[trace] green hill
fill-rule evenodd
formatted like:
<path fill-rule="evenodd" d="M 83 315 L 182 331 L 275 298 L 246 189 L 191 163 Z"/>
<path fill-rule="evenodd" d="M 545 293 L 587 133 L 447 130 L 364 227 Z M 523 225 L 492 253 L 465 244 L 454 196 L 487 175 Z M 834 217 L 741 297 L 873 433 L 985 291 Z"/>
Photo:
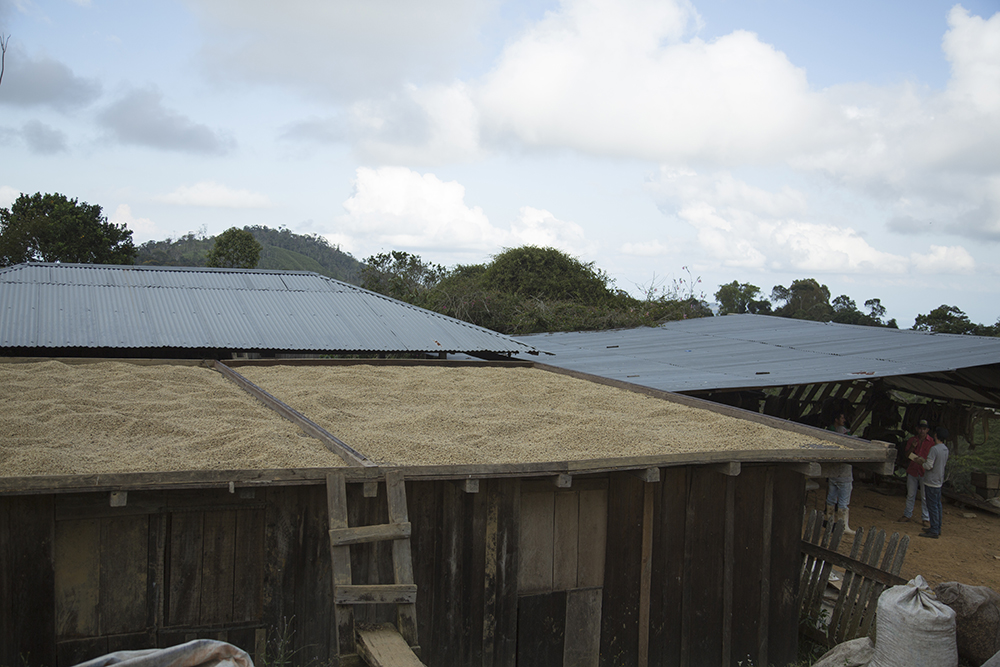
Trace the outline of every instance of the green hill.
<path fill-rule="evenodd" d="M 298 235 L 285 228 L 276 230 L 263 226 L 244 227 L 252 233 L 262 247 L 261 257 L 257 268 L 273 270 L 310 271 L 353 284 L 359 284 L 361 263 L 348 253 L 343 252 L 318 235 Z M 139 246 L 136 264 L 155 266 L 206 266 L 207 256 L 215 241 L 215 237 L 198 237 L 191 233 L 176 239 L 167 239 L 163 241 L 149 241 Z"/>

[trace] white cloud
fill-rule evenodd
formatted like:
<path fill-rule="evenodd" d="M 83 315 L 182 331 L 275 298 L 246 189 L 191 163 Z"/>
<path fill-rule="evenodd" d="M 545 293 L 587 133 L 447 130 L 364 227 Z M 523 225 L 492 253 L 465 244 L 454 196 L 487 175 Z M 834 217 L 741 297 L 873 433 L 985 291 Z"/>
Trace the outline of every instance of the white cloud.
<path fill-rule="evenodd" d="M 911 269 L 915 273 L 944 274 L 969 274 L 975 269 L 975 261 L 962 246 L 948 247 L 932 245 L 928 254 L 915 253 L 911 255 Z"/>
<path fill-rule="evenodd" d="M 0 187 L 0 208 L 9 208 L 17 199 L 20 195 L 22 193 L 18 190 L 9 186 L 4 185 Z"/>
<path fill-rule="evenodd" d="M 353 195 L 343 203 L 347 214 L 339 218 L 339 230 L 327 239 L 364 254 L 386 249 L 396 249 L 417 252 L 436 252 L 431 261 L 449 264 L 482 260 L 483 255 L 497 252 L 503 248 L 529 244 L 552 246 L 574 254 L 586 253 L 592 247 L 579 224 L 558 219 L 548 211 L 524 206 L 506 230 L 492 225 L 481 208 L 465 203 L 465 187 L 454 181 L 444 182 L 432 174 L 422 174 L 403 167 L 383 167 L 378 169 L 360 168 L 356 172 Z"/>
<path fill-rule="evenodd" d="M 365 158 L 388 164 L 437 164 L 474 159 L 481 155 L 479 113 L 465 85 L 460 82 L 450 86 L 434 85 L 421 88 L 407 85 L 402 98 L 378 103 L 370 100 L 356 103 L 350 108 L 350 122 L 357 141 L 356 150 Z"/>
<path fill-rule="evenodd" d="M 674 162 L 691 160 L 721 162 L 778 159 L 794 146 L 813 143 L 824 112 L 819 99 L 809 91 L 804 71 L 792 65 L 785 56 L 750 33 L 738 31 L 709 43 L 696 38 L 682 39 L 697 17 L 687 3 L 652 0 L 568 0 L 506 48 L 496 68 L 486 78 L 477 98 L 487 127 L 501 136 L 510 134 L 529 146 L 566 146 L 594 154 L 634 156 Z"/>
<path fill-rule="evenodd" d="M 161 231 L 151 219 L 145 218 L 136 218 L 133 214 L 130 205 L 126 204 L 119 204 L 113 215 L 109 216 L 109 222 L 120 225 L 125 224 L 138 238 L 145 239 L 151 239 Z"/>
<path fill-rule="evenodd" d="M 912 253 L 908 256 L 885 252 L 871 245 L 860 230 L 817 218 L 805 194 L 787 187 L 776 193 L 752 186 L 726 173 L 701 175 L 690 172 L 678 173 L 664 169 L 658 179 L 649 184 L 649 189 L 665 213 L 692 226 L 697 232 L 697 240 L 705 255 L 723 266 L 773 272 L 805 272 L 825 274 L 896 275 L 930 273 L 968 273 L 976 263 L 963 247 L 931 246 L 928 253 Z"/>
<path fill-rule="evenodd" d="M 190 186 L 180 186 L 171 193 L 154 197 L 156 201 L 175 205 L 226 208 L 267 208 L 271 206 L 269 199 L 264 195 L 246 190 L 236 190 L 221 184 L 210 181 L 203 181 Z"/>

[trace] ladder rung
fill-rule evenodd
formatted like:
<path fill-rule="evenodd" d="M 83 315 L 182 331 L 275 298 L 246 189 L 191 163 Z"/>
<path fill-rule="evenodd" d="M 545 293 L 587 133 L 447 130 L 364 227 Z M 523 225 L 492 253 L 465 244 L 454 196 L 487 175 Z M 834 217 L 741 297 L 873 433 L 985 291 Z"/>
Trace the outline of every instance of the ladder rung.
<path fill-rule="evenodd" d="M 332 547 L 354 544 L 403 539 L 409 538 L 411 534 L 411 522 L 406 522 L 383 524 L 343 528 L 335 528 L 328 530 Z"/>
<path fill-rule="evenodd" d="M 382 584 L 380 585 L 362 585 L 336 586 L 334 593 L 334 603 L 338 605 L 387 603 L 402 604 L 415 604 L 417 589 L 416 584 Z"/>

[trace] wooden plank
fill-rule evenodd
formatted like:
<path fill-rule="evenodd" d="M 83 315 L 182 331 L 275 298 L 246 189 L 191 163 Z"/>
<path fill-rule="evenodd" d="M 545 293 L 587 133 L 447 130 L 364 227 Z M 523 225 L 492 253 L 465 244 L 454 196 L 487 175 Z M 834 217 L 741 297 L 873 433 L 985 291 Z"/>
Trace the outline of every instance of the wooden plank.
<path fill-rule="evenodd" d="M 233 620 L 237 622 L 261 621 L 263 608 L 263 575 L 265 555 L 264 549 L 265 539 L 264 519 L 265 515 L 263 509 L 245 509 L 236 511 L 236 549 L 234 575 Z"/>
<path fill-rule="evenodd" d="M 463 584 L 468 592 L 468 637 L 467 664 L 483 665 L 485 653 L 484 630 L 487 612 L 486 605 L 486 542 L 487 502 L 484 494 L 477 493 L 468 497 L 471 501 L 466 523 L 467 547 L 466 575 Z"/>
<path fill-rule="evenodd" d="M 196 626 L 200 625 L 200 617 L 204 546 L 203 541 L 203 512 L 175 512 L 170 517 L 169 571 L 168 576 L 167 619 L 168 625 L 179 625 Z"/>
<path fill-rule="evenodd" d="M 844 637 L 852 639 L 858 637 L 858 631 L 863 621 L 864 613 L 872 602 L 870 596 L 872 588 L 874 582 L 870 579 L 864 578 L 852 613 L 849 619 Z M 875 541 L 872 551 L 864 561 L 871 566 L 876 566 L 880 559 L 885 540 L 885 532 L 881 530 L 875 530 Z"/>
<path fill-rule="evenodd" d="M 6 565 L 8 569 L 8 596 L 3 602 L 11 615 L 8 634 L 0 639 L 0 644 L 10 657 L 9 665 L 21 665 L 23 656 L 29 656 L 32 664 L 54 664 L 56 659 L 56 641 L 54 611 L 55 600 L 53 563 L 54 523 L 54 504 L 52 496 L 7 498 L 7 534 L 0 550 L 6 549 Z"/>
<path fill-rule="evenodd" d="M 605 569 L 608 503 L 607 498 L 607 487 L 593 490 L 579 491 L 578 567 L 577 588 L 603 587 Z"/>
<path fill-rule="evenodd" d="M 797 579 L 793 576 L 789 577 L 784 573 L 796 573 L 800 560 L 798 550 L 802 532 L 802 509 L 805 504 L 805 486 L 801 476 L 780 466 L 773 466 L 772 520 L 770 533 L 770 587 L 766 604 L 761 609 L 769 609 L 767 655 L 763 664 L 781 665 L 795 662 L 797 657 L 799 617 L 798 609 L 795 605 Z"/>
<path fill-rule="evenodd" d="M 408 644 L 393 626 L 386 624 L 368 628 L 358 628 L 357 633 L 357 645 L 359 654 L 370 667 L 423 667 L 423 664 L 412 651 Z"/>
<path fill-rule="evenodd" d="M 602 588 L 590 588 L 568 591 L 566 595 L 566 621 L 563 663 L 564 667 L 598 667 L 600 659 Z"/>
<path fill-rule="evenodd" d="M 640 579 L 638 633 L 638 667 L 647 667 L 649 662 L 650 597 L 654 514 L 654 490 L 652 484 L 646 483 L 644 490 L 644 503 L 643 507 Z"/>
<path fill-rule="evenodd" d="M 772 555 L 775 489 L 775 467 L 766 467 L 765 475 L 761 517 L 762 534 L 760 595 L 759 608 L 761 612 L 761 620 L 758 631 L 757 653 L 759 664 L 768 664 L 771 618 L 772 614 L 766 613 L 771 607 L 771 579 L 773 562 Z M 796 605 L 793 612 L 798 616 L 798 609 Z M 784 603 L 788 605 L 788 600 L 784 598 Z"/>
<path fill-rule="evenodd" d="M 724 663 L 723 649 L 723 581 L 721 575 L 724 565 L 726 495 L 725 490 L 726 478 L 711 470 L 696 468 L 691 471 L 691 486 L 688 501 L 686 540 L 691 558 L 685 561 L 687 565 L 684 614 L 688 665 L 720 665 Z"/>
<path fill-rule="evenodd" d="M 402 474 L 390 471 L 386 476 L 387 499 L 389 520 L 395 525 L 401 526 L 408 537 L 410 533 L 405 485 Z M 414 580 L 411 546 L 408 538 L 393 541 L 392 548 L 393 571 L 397 584 L 413 584 Z M 419 646 L 415 604 L 411 602 L 407 607 L 397 607 L 397 628 L 403 639 L 411 646 Z"/>
<path fill-rule="evenodd" d="M 372 481 L 365 481 L 363 488 L 363 496 L 366 498 L 376 498 L 378 495 L 378 489 L 379 485 L 378 482 Z"/>
<path fill-rule="evenodd" d="M 166 563 L 169 519 L 166 513 L 148 515 L 149 534 L 147 551 L 149 555 L 147 567 L 147 585 L 146 598 L 147 602 L 146 623 L 146 628 L 162 628 L 165 624 L 165 601 L 164 586 L 166 579 Z"/>
<path fill-rule="evenodd" d="M 872 586 L 871 593 L 869 597 L 869 605 L 864 609 L 861 621 L 858 630 L 859 636 L 870 636 L 870 634 L 876 614 L 878 600 L 881 594 L 885 590 L 886 585 L 879 582 L 874 582 Z M 887 571 L 892 567 L 893 560 L 900 542 L 899 537 L 899 532 L 892 535 L 884 553 L 880 566 L 880 570 Z"/>
<path fill-rule="evenodd" d="M 722 645 L 721 649 L 723 664 L 729 664 L 733 662 L 732 652 L 734 579 L 735 565 L 735 478 L 729 475 L 726 480 L 724 514 L 724 538 L 722 584 Z"/>
<path fill-rule="evenodd" d="M 656 486 L 657 500 L 653 535 L 654 543 L 651 576 L 651 617 L 657 619 L 650 629 L 649 658 L 651 664 L 676 666 L 680 664 L 682 632 L 682 601 L 684 584 L 686 543 L 685 539 L 686 503 L 688 492 L 689 468 L 664 469 L 661 483 Z"/>
<path fill-rule="evenodd" d="M 730 664 L 766 664 L 759 661 L 761 626 L 767 626 L 767 613 L 761 602 L 761 583 L 767 576 L 763 557 L 765 537 L 771 533 L 764 530 L 763 510 L 765 506 L 767 468 L 754 466 L 745 468 L 740 476 L 734 479 L 734 498 L 731 506 L 727 503 L 727 553 L 732 564 L 727 566 L 727 575 L 732 577 L 730 587 L 730 624 L 731 657 Z M 732 529 L 732 544 L 728 541 Z M 730 530 L 729 516 L 733 516 Z"/>
<path fill-rule="evenodd" d="M 639 582 L 638 575 L 641 565 L 643 511 L 645 503 L 645 483 L 626 473 L 615 473 L 610 476 L 608 494 L 608 521 L 604 587 L 602 606 L 601 665 L 632 665 L 637 663 L 639 638 Z"/>
<path fill-rule="evenodd" d="M 344 475 L 338 472 L 327 475 L 327 504 L 330 530 L 348 528 L 346 485 Z M 353 611 L 349 606 L 336 605 L 335 610 L 336 633 L 339 655 L 356 653 Z M 331 546 L 333 592 L 335 597 L 339 588 L 353 584 L 349 546 Z"/>
<path fill-rule="evenodd" d="M 463 479 L 456 482 L 464 493 L 478 493 L 480 489 L 480 479 Z"/>
<path fill-rule="evenodd" d="M 410 540 L 415 584 L 419 592 L 416 603 L 418 636 L 422 642 L 420 657 L 426 664 L 441 664 L 437 652 L 437 638 L 433 632 L 438 614 L 438 594 L 436 569 L 440 553 L 439 542 L 442 538 L 441 497 L 440 487 L 450 482 L 428 481 L 406 482 L 406 493 L 410 508 L 408 515 L 413 527 Z"/>
<path fill-rule="evenodd" d="M 845 573 L 841 586 L 841 590 L 835 603 L 828 626 L 827 635 L 827 643 L 832 646 L 838 643 L 836 638 L 841 634 L 838 630 L 844 620 L 845 614 L 849 616 L 850 612 L 849 600 L 857 593 L 857 579 L 852 571 L 848 569 Z M 866 533 L 864 527 L 859 527 L 854 538 L 849 559 L 856 560 L 861 552 L 864 544 L 870 540 L 871 535 Z"/>
<path fill-rule="evenodd" d="M 370 584 L 366 585 L 343 585 L 337 586 L 334 599 L 337 605 L 356 604 L 414 604 L 416 599 L 417 587 L 413 584 Z"/>
<path fill-rule="evenodd" d="M 555 591 L 523 596 L 518 599 L 517 662 L 518 667 L 557 667 L 563 663 L 566 623 L 566 591 Z"/>
<path fill-rule="evenodd" d="M 294 510 L 296 514 L 297 528 L 294 557 L 292 563 L 295 579 L 293 585 L 296 640 L 297 659 L 304 665 L 313 662 L 322 663 L 335 658 L 337 654 L 337 636 L 331 621 L 337 619 L 331 593 L 333 589 L 331 550 L 327 537 L 329 526 L 328 500 L 325 487 L 304 487 L 296 490 Z M 352 547 L 337 547 L 348 549 Z"/>
<path fill-rule="evenodd" d="M 100 574 L 101 635 L 120 635 L 142 632 L 146 628 L 147 610 L 148 543 L 149 539 L 148 516 L 131 516 L 102 519 L 101 523 Z"/>
<path fill-rule="evenodd" d="M 802 542 L 801 549 L 803 553 L 822 559 L 833 565 L 848 569 L 864 577 L 886 586 L 892 586 L 906 584 L 908 580 L 874 566 L 851 558 L 829 548 Z"/>
<path fill-rule="evenodd" d="M 496 629 L 498 550 L 499 550 L 498 535 L 499 509 L 498 486 L 497 480 L 487 480 L 485 489 L 486 511 L 484 529 L 484 566 L 483 603 L 484 613 L 482 637 L 483 667 L 493 667 L 495 659 Z"/>
<path fill-rule="evenodd" d="M 348 465 L 359 466 L 375 466 L 375 464 L 345 443 L 340 440 L 301 413 L 287 405 L 220 361 L 216 361 L 214 368 L 226 377 L 270 408 L 298 426 L 305 432 L 322 442 L 328 449 L 342 458 Z"/>
<path fill-rule="evenodd" d="M 341 546 L 389 540 L 398 540 L 410 538 L 412 526 L 409 522 L 360 526 L 347 528 L 333 529 L 329 530 L 329 537 L 332 546 Z"/>
<path fill-rule="evenodd" d="M 497 479 L 499 513 L 497 537 L 498 541 L 496 583 L 496 641 L 494 649 L 494 667 L 515 667 L 517 658 L 518 591 L 520 504 L 521 492 L 519 479 Z"/>
<path fill-rule="evenodd" d="M 556 493 L 554 497 L 553 541 L 553 589 L 558 590 L 569 590 L 577 587 L 579 543 L 579 492 Z"/>
<path fill-rule="evenodd" d="M 203 530 L 202 583 L 200 613 L 201 625 L 223 625 L 232 622 L 235 576 L 236 538 L 236 511 L 204 512 Z"/>
<path fill-rule="evenodd" d="M 67 522 L 55 522 L 54 563 L 56 634 L 58 641 L 82 637 L 94 637 L 100 635 L 100 601 L 101 527 L 99 519 Z"/>
<path fill-rule="evenodd" d="M 425 657 L 430 662 L 449 665 L 464 664 L 469 641 L 468 623 L 470 615 L 467 596 L 464 588 L 467 574 L 467 509 L 470 497 L 452 484 L 444 484 L 441 489 L 442 505 L 441 523 L 438 528 L 442 533 L 437 564 L 438 571 L 434 583 L 436 587 L 435 618 L 433 633 L 437 651 L 435 662 Z"/>
<path fill-rule="evenodd" d="M 387 584 L 396 583 L 392 567 L 391 542 L 382 541 L 355 544 L 350 546 L 352 579 L 354 584 Z M 364 497 L 362 484 L 347 484 L 347 503 L 348 525 L 357 528 L 389 524 L 387 501 L 383 499 Z M 355 628 L 365 625 L 377 625 L 383 623 L 395 623 L 395 608 L 388 605 L 366 605 L 353 608 Z"/>
<path fill-rule="evenodd" d="M 519 580 L 518 589 L 521 594 L 544 592 L 553 590 L 554 522 L 555 491 L 541 493 L 523 493 L 520 502 Z"/>

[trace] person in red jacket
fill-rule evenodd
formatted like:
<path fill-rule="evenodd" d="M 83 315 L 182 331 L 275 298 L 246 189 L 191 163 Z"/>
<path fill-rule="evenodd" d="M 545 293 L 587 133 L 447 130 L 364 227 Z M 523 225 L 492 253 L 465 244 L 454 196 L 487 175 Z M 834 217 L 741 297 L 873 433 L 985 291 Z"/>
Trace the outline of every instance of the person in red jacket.
<path fill-rule="evenodd" d="M 934 444 L 934 440 L 929 434 L 929 428 L 927 420 L 919 420 L 916 430 L 916 435 L 907 441 L 903 452 L 909 459 L 907 470 L 907 498 L 903 515 L 896 521 L 901 522 L 906 522 L 910 520 L 913 513 L 918 487 L 921 493 L 921 510 L 923 525 L 925 529 L 930 527 L 929 514 L 925 488 L 923 482 L 925 471 L 923 466 L 912 457 L 926 458 L 931 448 Z"/>

